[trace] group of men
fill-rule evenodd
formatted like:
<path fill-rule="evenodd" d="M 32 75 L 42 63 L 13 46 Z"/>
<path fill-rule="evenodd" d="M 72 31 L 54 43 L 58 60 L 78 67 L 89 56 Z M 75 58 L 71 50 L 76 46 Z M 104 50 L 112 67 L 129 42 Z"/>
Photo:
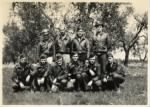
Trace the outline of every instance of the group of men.
<path fill-rule="evenodd" d="M 71 39 L 68 35 L 66 35 L 64 31 L 61 31 L 59 36 L 53 41 L 49 36 L 49 32 L 45 30 L 42 33 L 42 38 L 38 46 L 38 50 L 39 62 L 36 64 L 30 64 L 26 61 L 26 57 L 23 55 L 20 56 L 20 60 L 18 64 L 16 64 L 12 78 L 13 82 L 14 82 L 13 87 L 14 91 L 24 90 L 26 89 L 36 91 L 44 91 L 57 92 L 58 90 L 67 91 L 85 91 L 94 90 L 92 91 L 111 89 L 120 90 L 120 84 L 124 82 L 126 69 L 123 65 L 118 63 L 115 61 L 111 52 L 111 41 L 110 37 L 103 29 L 103 25 L 98 23 L 95 27 L 97 31 L 95 36 L 89 41 L 85 36 L 85 31 L 81 28 L 77 29 L 77 33 L 75 38 Z"/>

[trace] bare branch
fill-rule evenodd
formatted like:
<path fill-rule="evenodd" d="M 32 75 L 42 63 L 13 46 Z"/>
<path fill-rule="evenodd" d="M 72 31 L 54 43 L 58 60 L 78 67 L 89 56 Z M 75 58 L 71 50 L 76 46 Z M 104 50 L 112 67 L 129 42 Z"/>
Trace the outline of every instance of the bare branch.
<path fill-rule="evenodd" d="M 139 34 L 140 34 L 143 28 L 143 25 L 142 25 L 137 32 L 131 41 L 129 47 L 131 48 L 136 42 L 139 38 Z"/>

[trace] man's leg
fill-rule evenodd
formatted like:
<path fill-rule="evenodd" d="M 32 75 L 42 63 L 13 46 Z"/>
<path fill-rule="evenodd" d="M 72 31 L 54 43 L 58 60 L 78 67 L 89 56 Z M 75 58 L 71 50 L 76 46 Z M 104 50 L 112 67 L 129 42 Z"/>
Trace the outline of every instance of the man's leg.
<path fill-rule="evenodd" d="M 87 84 L 88 84 L 89 79 L 88 75 L 84 72 L 83 74 L 82 72 L 82 83 L 83 81 L 82 87 L 84 91 L 88 90 Z"/>
<path fill-rule="evenodd" d="M 35 78 L 32 82 L 32 90 L 35 91 L 39 91 L 39 86 L 38 85 L 37 78 Z"/>
<path fill-rule="evenodd" d="M 117 88 L 121 87 L 120 86 L 120 84 L 121 84 L 125 81 L 125 77 L 124 77 L 121 75 L 116 73 L 113 75 L 114 83 L 115 83 Z"/>
<path fill-rule="evenodd" d="M 102 83 L 101 80 L 98 80 L 94 81 L 93 87 L 94 91 L 99 91 L 101 88 Z"/>
<path fill-rule="evenodd" d="M 21 87 L 20 89 L 19 84 L 15 83 L 13 83 L 12 87 L 14 92 L 17 92 L 21 90 Z"/>
<path fill-rule="evenodd" d="M 76 76 L 76 80 L 75 87 L 77 91 L 81 91 L 81 85 L 82 81 L 81 74 L 77 74 Z"/>
<path fill-rule="evenodd" d="M 74 87 L 75 89 L 75 84 L 76 80 L 75 79 L 71 79 L 67 82 L 67 86 L 66 87 L 68 91 L 73 91 Z"/>
<path fill-rule="evenodd" d="M 62 90 L 66 89 L 67 81 L 68 83 L 67 79 L 62 79 L 60 82 L 60 87 L 58 87 Z"/>
<path fill-rule="evenodd" d="M 98 55 L 98 61 L 101 66 L 101 71 L 103 75 L 106 73 L 106 67 L 107 57 L 105 53 L 104 54 Z"/>

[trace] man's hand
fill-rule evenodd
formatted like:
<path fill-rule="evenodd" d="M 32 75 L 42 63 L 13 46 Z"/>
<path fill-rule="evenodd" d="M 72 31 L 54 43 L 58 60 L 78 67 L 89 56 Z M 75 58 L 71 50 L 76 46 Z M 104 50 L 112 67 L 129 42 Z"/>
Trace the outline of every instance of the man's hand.
<path fill-rule="evenodd" d="M 43 78 L 45 77 L 41 78 L 41 82 L 40 80 L 41 84 L 44 84 L 45 78 Z"/>
<path fill-rule="evenodd" d="M 107 79 L 105 78 L 103 78 L 103 82 L 107 82 Z"/>
<path fill-rule="evenodd" d="M 32 76 L 28 75 L 26 78 L 26 79 L 27 84 L 30 80 L 30 77 Z"/>
<path fill-rule="evenodd" d="M 71 76 L 70 72 L 68 75 L 69 76 Z"/>
<path fill-rule="evenodd" d="M 89 71 L 91 75 L 91 76 L 95 76 L 95 75 L 94 71 L 90 69 Z"/>
<path fill-rule="evenodd" d="M 92 86 L 93 82 L 92 80 L 88 82 L 87 86 L 90 86 L 88 87 Z"/>
<path fill-rule="evenodd" d="M 98 77 L 93 78 L 94 81 L 97 81 L 98 79 Z"/>
<path fill-rule="evenodd" d="M 23 90 L 25 87 L 25 85 L 21 82 L 20 81 L 19 85 Z"/>
<path fill-rule="evenodd" d="M 19 83 L 19 80 L 18 79 L 14 79 L 14 80 L 15 83 Z"/>

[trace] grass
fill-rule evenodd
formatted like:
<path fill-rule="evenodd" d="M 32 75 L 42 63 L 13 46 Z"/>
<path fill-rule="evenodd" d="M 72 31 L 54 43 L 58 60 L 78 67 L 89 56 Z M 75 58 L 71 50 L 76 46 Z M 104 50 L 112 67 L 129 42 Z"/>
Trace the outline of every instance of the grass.
<path fill-rule="evenodd" d="M 37 93 L 28 92 L 26 91 L 17 93 L 13 93 L 11 86 L 12 80 L 11 82 L 12 68 L 14 66 L 10 65 L 12 66 L 7 65 L 3 66 L 3 104 L 6 105 L 21 105 L 19 104 L 28 105 L 57 105 L 78 105 L 76 104 L 83 105 L 143 105 L 147 104 L 147 67 L 146 65 L 141 67 L 139 65 L 138 67 L 134 64 L 135 65 L 130 65 L 128 69 L 129 73 L 124 84 L 124 89 L 120 90 L 123 92 L 120 94 L 118 94 L 114 91 L 110 91 L 100 92 L 102 91 L 96 92 L 64 92 L 54 93 L 50 93 L 42 92 L 44 93 L 36 92 Z"/>

